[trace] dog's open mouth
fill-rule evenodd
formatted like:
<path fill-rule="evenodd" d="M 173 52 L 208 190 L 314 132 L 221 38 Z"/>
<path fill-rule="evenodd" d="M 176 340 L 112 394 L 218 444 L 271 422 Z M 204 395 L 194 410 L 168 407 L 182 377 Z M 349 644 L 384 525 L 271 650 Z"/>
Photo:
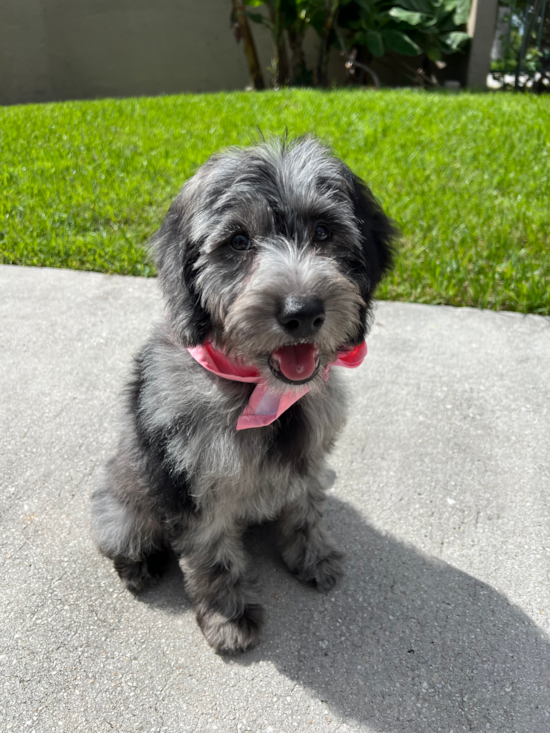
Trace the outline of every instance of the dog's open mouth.
<path fill-rule="evenodd" d="M 284 346 L 271 353 L 269 360 L 269 365 L 274 376 L 283 381 L 292 384 L 303 384 L 308 382 L 315 377 L 319 368 L 319 351 L 312 343 L 306 343 Z"/>

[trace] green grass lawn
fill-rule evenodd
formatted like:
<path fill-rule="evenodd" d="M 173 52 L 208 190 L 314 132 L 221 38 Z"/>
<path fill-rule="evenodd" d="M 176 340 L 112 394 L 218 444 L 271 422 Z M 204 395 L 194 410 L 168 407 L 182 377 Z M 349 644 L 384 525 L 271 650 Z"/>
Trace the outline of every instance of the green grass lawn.
<path fill-rule="evenodd" d="M 550 314 L 550 98 L 514 95 L 434 94 L 412 91 L 290 91 L 261 93 L 228 93 L 22 106 L 0 108 L 0 262 L 71 268 L 140 275 L 155 274 L 143 249 L 181 185 L 211 153 L 230 144 L 245 144 L 258 139 L 257 126 L 265 135 L 315 133 L 365 179 L 404 234 L 395 271 L 380 287 L 378 297 L 429 303 L 442 303 Z"/>

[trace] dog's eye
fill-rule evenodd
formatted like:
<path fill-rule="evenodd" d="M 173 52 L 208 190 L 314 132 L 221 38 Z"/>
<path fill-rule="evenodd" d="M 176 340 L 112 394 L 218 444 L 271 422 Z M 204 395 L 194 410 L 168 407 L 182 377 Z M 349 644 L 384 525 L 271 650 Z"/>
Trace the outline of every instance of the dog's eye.
<path fill-rule="evenodd" d="M 234 235 L 230 241 L 232 248 L 239 251 L 245 251 L 249 250 L 251 246 L 251 242 L 249 238 L 244 234 L 240 233 L 235 235 Z"/>
<path fill-rule="evenodd" d="M 331 235 L 331 233 L 327 227 L 323 225 L 318 225 L 315 230 L 314 235 L 314 240 L 319 241 L 325 241 L 329 239 Z"/>

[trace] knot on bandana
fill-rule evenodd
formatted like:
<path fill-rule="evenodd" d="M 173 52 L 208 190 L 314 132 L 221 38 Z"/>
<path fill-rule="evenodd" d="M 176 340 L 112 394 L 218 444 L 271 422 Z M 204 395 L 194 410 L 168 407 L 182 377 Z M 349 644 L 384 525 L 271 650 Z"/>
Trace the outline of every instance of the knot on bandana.
<path fill-rule="evenodd" d="M 267 382 L 261 375 L 255 367 L 245 365 L 239 362 L 230 360 L 223 352 L 215 348 L 210 341 L 195 347 L 188 347 L 189 354 L 204 368 L 220 377 L 230 380 L 257 384 L 246 406 L 237 421 L 237 430 L 267 426 L 273 422 L 294 403 L 308 392 L 310 388 L 307 384 L 293 390 L 288 390 L 280 394 L 269 389 Z M 367 353 L 367 346 L 365 340 L 356 347 L 348 351 L 338 351 L 337 359 L 329 364 L 322 376 L 327 381 L 329 376 L 329 366 L 340 366 L 348 368 L 355 368 L 361 365 Z"/>

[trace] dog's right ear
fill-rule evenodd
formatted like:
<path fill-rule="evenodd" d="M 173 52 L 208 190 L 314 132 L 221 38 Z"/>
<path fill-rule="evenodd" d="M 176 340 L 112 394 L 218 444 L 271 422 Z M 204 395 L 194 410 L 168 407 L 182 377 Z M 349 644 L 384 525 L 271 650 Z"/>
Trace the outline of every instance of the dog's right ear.
<path fill-rule="evenodd" d="M 162 290 L 169 309 L 171 321 L 184 346 L 194 346 L 204 343 L 208 338 L 212 329 L 210 317 L 202 305 L 197 283 L 197 272 L 195 266 L 199 256 L 199 245 L 189 239 L 189 224 L 187 220 L 182 192 L 173 203 L 161 227 L 152 239 L 150 245 L 153 252 Z"/>
<path fill-rule="evenodd" d="M 348 169 L 351 178 L 352 200 L 355 217 L 361 234 L 362 246 L 369 278 L 368 297 L 370 298 L 383 276 L 392 268 L 395 254 L 394 244 L 398 236 L 398 231 L 393 221 L 387 217 L 380 205 L 364 181 Z"/>

